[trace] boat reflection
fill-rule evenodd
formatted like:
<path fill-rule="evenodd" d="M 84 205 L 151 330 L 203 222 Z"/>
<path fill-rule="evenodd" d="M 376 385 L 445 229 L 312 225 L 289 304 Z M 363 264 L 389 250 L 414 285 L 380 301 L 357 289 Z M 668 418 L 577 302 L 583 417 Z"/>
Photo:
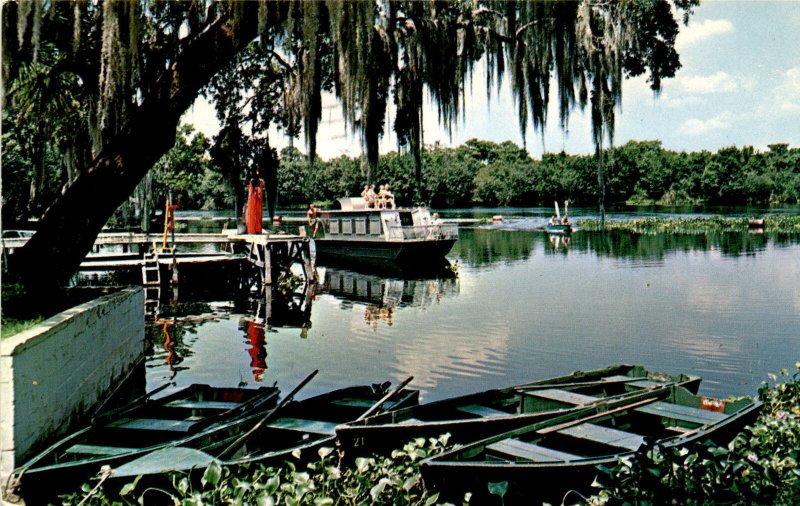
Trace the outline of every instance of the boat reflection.
<path fill-rule="evenodd" d="M 457 295 L 459 291 L 459 282 L 453 270 L 441 277 L 418 278 L 414 279 L 385 277 L 381 275 L 329 267 L 324 269 L 319 288 L 321 293 L 328 294 L 346 301 L 345 307 L 350 308 L 353 302 L 364 304 L 364 321 L 375 329 L 381 322 L 391 327 L 396 311 L 404 307 L 423 307 L 440 303 L 442 299 Z"/>
<path fill-rule="evenodd" d="M 566 254 L 568 250 L 571 238 L 571 236 L 567 234 L 554 234 L 548 233 L 548 238 L 550 246 L 549 251 L 553 253 L 561 253 Z"/>

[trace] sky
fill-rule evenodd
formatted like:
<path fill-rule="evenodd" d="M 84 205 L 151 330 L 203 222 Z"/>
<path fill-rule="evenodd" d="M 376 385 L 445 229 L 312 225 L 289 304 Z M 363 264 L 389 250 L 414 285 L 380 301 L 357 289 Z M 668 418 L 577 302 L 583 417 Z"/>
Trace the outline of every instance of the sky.
<path fill-rule="evenodd" d="M 687 26 L 682 25 L 676 44 L 683 65 L 674 78 L 663 81 L 661 95 L 653 95 L 644 76 L 625 80 L 621 108 L 617 112 L 615 144 L 620 145 L 630 140 L 660 140 L 665 148 L 677 151 L 715 150 L 729 146 L 751 146 L 764 151 L 769 143 L 787 143 L 793 147 L 800 147 L 800 0 L 709 0 L 697 7 Z M 487 99 L 484 75 L 479 64 L 472 81 L 467 83 L 466 101 L 463 115 L 450 134 L 438 124 L 436 111 L 428 101 L 423 111 L 425 144 L 459 146 L 472 137 L 497 142 L 509 141 L 526 146 L 532 156 L 539 159 L 543 152 L 591 153 L 593 149 L 588 111 L 573 110 L 567 132 L 559 127 L 554 90 L 547 126 L 543 134 L 534 131 L 531 125 L 524 140 L 520 130 L 510 84 L 508 80 Z M 359 139 L 347 129 L 334 97 L 326 95 L 323 99 L 323 118 L 318 137 L 318 154 L 325 160 L 342 155 L 357 156 L 361 154 Z M 220 129 L 212 107 L 201 98 L 183 118 L 210 137 Z M 381 145 L 381 153 L 397 150 L 397 145 L 391 127 L 394 112 L 390 104 L 386 130 Z M 270 143 L 279 149 L 289 143 L 279 131 L 271 131 Z M 294 142 L 304 152 L 302 137 Z"/>

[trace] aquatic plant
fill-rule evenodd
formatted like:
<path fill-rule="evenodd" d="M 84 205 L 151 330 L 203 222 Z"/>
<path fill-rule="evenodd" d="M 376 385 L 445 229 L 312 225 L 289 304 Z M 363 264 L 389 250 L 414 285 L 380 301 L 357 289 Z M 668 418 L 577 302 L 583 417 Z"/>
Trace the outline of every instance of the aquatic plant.
<path fill-rule="evenodd" d="M 359 457 L 346 466 L 332 447 L 321 448 L 318 452 L 320 459 L 302 468 L 288 461 L 285 466 L 267 468 L 261 465 L 233 468 L 212 464 L 204 471 L 199 488 L 185 473 L 170 473 L 170 486 L 165 488 L 141 487 L 138 478 L 124 486 L 118 495 L 107 494 L 103 488 L 102 475 L 97 484 L 84 484 L 81 492 L 62 497 L 65 504 L 101 505 L 118 504 L 122 505 L 164 503 L 188 505 L 212 504 L 303 505 L 358 505 L 363 504 L 386 505 L 420 505 L 429 506 L 438 502 L 438 494 L 424 488 L 418 466 L 420 460 L 442 452 L 447 447 L 448 435 L 435 439 L 415 439 L 387 456 Z"/>
<path fill-rule="evenodd" d="M 653 217 L 629 220 L 606 220 L 604 226 L 599 219 L 584 219 L 576 221 L 576 226 L 585 231 L 620 230 L 643 235 L 668 234 L 698 234 L 743 232 L 748 230 L 748 218 L 742 217 L 733 217 L 712 216 L 708 217 L 666 218 Z M 763 231 L 770 232 L 793 234 L 800 233 L 800 217 L 794 216 L 779 215 L 764 217 Z"/>

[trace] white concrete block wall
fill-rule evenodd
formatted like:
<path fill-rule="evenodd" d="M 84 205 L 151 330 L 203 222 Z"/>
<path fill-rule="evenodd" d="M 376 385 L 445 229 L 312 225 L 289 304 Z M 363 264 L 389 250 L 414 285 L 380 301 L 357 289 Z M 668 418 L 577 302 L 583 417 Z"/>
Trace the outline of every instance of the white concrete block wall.
<path fill-rule="evenodd" d="M 140 286 L 121 290 L 67 310 L 26 331 L 0 341 L 0 479 L 4 479 L 16 467 L 23 463 L 43 440 L 63 435 L 73 421 L 95 405 L 119 379 L 124 378 L 144 354 L 144 296 Z"/>

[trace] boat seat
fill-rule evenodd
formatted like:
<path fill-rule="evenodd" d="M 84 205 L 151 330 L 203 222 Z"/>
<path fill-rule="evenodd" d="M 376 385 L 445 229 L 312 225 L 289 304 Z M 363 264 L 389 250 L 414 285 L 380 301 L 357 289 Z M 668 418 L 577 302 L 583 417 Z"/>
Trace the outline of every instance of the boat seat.
<path fill-rule="evenodd" d="M 640 435 L 590 423 L 582 423 L 582 424 L 566 428 L 558 431 L 558 433 L 611 446 L 622 448 L 635 451 L 644 443 L 644 437 Z"/>
<path fill-rule="evenodd" d="M 164 405 L 167 407 L 179 408 L 196 409 L 202 409 L 225 410 L 233 409 L 241 405 L 241 403 L 221 401 L 204 401 L 186 400 L 180 399 L 182 400 L 175 400 Z"/>
<path fill-rule="evenodd" d="M 461 406 L 456 409 L 460 411 L 471 414 L 486 418 L 493 418 L 505 416 L 510 416 L 509 413 L 485 406 L 476 404 L 468 404 L 470 405 Z"/>
<path fill-rule="evenodd" d="M 664 385 L 667 383 L 663 382 L 654 381 L 643 377 L 639 379 L 633 377 L 621 375 L 616 375 L 603 378 L 603 382 L 613 383 L 618 382 L 624 382 L 628 385 L 643 389 L 647 389 Z"/>
<path fill-rule="evenodd" d="M 502 455 L 525 459 L 535 462 L 556 462 L 576 460 L 583 457 L 529 443 L 513 438 L 509 438 L 494 443 L 487 446 L 487 450 L 496 452 Z"/>
<path fill-rule="evenodd" d="M 725 414 L 667 402 L 660 401 L 636 408 L 636 411 L 686 422 L 703 425 L 718 422 L 728 417 Z"/>
<path fill-rule="evenodd" d="M 125 419 L 114 421 L 106 425 L 106 427 L 114 428 L 142 430 L 181 432 L 188 432 L 196 423 L 196 421 L 188 420 L 159 419 L 145 418 L 125 418 Z"/>
<path fill-rule="evenodd" d="M 335 428 L 340 424 L 333 422 L 315 420 L 309 420 L 285 417 L 276 420 L 270 423 L 268 427 L 306 432 L 309 433 L 329 435 L 335 435 Z"/>
<path fill-rule="evenodd" d="M 596 402 L 600 399 L 595 397 L 560 389 L 541 389 L 543 390 L 525 391 L 524 395 L 555 401 L 561 403 L 573 405 L 581 405 Z"/>
<path fill-rule="evenodd" d="M 84 454 L 91 455 L 103 455 L 107 456 L 122 455 L 138 450 L 134 448 L 120 447 L 81 444 L 77 444 L 66 449 L 66 453 Z"/>

